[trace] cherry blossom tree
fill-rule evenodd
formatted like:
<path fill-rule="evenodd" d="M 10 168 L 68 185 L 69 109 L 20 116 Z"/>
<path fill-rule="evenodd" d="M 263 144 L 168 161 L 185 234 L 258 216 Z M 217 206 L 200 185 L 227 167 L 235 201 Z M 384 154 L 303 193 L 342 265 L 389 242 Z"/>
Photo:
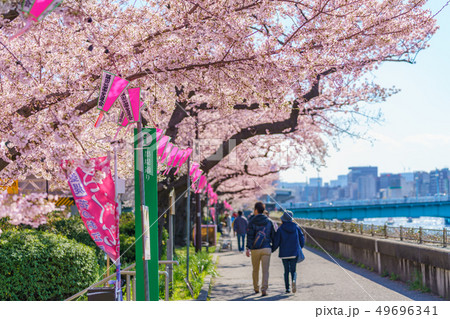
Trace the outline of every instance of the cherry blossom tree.
<path fill-rule="evenodd" d="M 15 225 L 23 224 L 24 225 L 29 225 L 35 228 L 42 224 L 46 223 L 47 219 L 47 215 L 55 210 L 55 204 L 51 194 L 49 199 L 46 194 L 32 194 L 20 196 L 21 195 L 10 195 L 5 192 L 0 193 L 0 218 L 8 218 L 8 223 Z M 2 231 L 0 228 L 0 235 Z"/>
<path fill-rule="evenodd" d="M 271 184 L 278 171 L 293 163 L 280 161 L 280 155 L 302 163 L 323 163 L 329 143 L 342 133 L 359 134 L 352 129 L 355 122 L 378 120 L 379 114 L 369 106 L 385 99 L 397 91 L 380 87 L 368 79 L 371 72 L 385 62 L 414 63 L 416 55 L 425 47 L 437 28 L 432 13 L 424 8 L 425 0 L 196 0 L 85 1 L 67 0 L 60 7 L 18 39 L 9 42 L 7 38 L 23 26 L 23 16 L 15 14 L 15 1 L 2 0 L 4 13 L 0 34 L 0 83 L 2 114 L 1 120 L 0 178 L 19 179 L 31 174 L 66 183 L 59 167 L 60 160 L 99 156 L 112 149 L 104 140 L 115 135 L 118 106 L 110 113 L 99 129 L 94 129 L 93 125 L 98 114 L 96 107 L 101 71 L 108 70 L 129 80 L 132 86 L 142 86 L 147 107 L 143 112 L 144 124 L 163 128 L 177 145 L 184 147 L 197 141 L 208 141 L 197 158 L 211 183 L 224 198 L 235 196 L 245 197 Z M 118 161 L 121 176 L 132 176 L 132 152 L 125 142 Z M 176 176 L 172 174 L 160 182 L 160 191 L 184 185 L 186 175 L 184 170 Z M 130 140 L 129 132 L 119 138 Z"/>

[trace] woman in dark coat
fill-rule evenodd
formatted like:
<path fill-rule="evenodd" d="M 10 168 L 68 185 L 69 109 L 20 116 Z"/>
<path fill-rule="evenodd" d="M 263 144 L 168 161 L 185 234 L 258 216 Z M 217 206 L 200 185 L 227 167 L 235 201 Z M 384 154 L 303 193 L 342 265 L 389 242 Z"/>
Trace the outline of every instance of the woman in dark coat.
<path fill-rule="evenodd" d="M 279 256 L 282 260 L 284 268 L 284 276 L 286 293 L 290 293 L 289 282 L 289 273 L 291 274 L 292 282 L 292 292 L 296 293 L 296 264 L 301 254 L 301 250 L 304 246 L 305 241 L 303 233 L 299 226 L 293 222 L 293 213 L 289 211 L 285 211 L 281 218 L 282 224 L 278 229 L 276 233 L 272 249 L 272 253 L 279 247 Z"/>

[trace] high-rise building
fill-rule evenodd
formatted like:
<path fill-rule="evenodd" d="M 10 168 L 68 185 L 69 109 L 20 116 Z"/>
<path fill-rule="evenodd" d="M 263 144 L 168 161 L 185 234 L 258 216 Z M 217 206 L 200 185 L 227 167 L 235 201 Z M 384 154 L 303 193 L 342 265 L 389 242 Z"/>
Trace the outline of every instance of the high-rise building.
<path fill-rule="evenodd" d="M 318 177 L 316 178 L 310 178 L 309 181 L 309 186 L 312 187 L 320 187 L 322 186 L 322 182 L 323 182 L 322 178 Z"/>
<path fill-rule="evenodd" d="M 429 196 L 430 194 L 430 174 L 426 172 L 420 171 L 415 171 L 414 174 L 415 190 L 416 196 Z"/>
<path fill-rule="evenodd" d="M 377 167 L 368 166 L 366 167 L 349 167 L 350 172 L 347 174 L 348 180 L 349 191 L 350 199 L 369 199 L 376 198 L 377 193 L 378 189 L 377 185 L 378 169 Z"/>
<path fill-rule="evenodd" d="M 448 194 L 449 190 L 449 171 L 448 167 L 440 170 L 437 169 L 429 172 L 430 180 L 429 188 L 430 192 L 430 195 L 443 194 Z"/>
<path fill-rule="evenodd" d="M 372 175 L 363 175 L 359 177 L 358 177 L 357 181 L 358 193 L 358 199 L 373 199 L 377 197 L 377 190 L 376 186 L 377 182 L 376 178 Z"/>
<path fill-rule="evenodd" d="M 381 173 L 379 179 L 379 188 L 380 194 L 382 194 L 381 198 L 401 198 L 409 195 L 404 195 L 402 187 L 406 185 L 403 178 L 401 174 Z"/>
<path fill-rule="evenodd" d="M 413 182 L 414 180 L 414 173 L 410 172 L 403 172 L 405 173 L 400 173 L 401 177 L 406 181 L 404 182 Z"/>
<path fill-rule="evenodd" d="M 343 187 L 347 186 L 348 182 L 348 176 L 346 175 L 338 175 L 338 182 L 341 188 L 342 187 Z"/>
<path fill-rule="evenodd" d="M 338 176 L 337 180 L 331 180 L 330 182 L 330 186 L 333 187 L 345 187 L 347 186 L 348 180 L 347 175 L 338 175 Z"/>

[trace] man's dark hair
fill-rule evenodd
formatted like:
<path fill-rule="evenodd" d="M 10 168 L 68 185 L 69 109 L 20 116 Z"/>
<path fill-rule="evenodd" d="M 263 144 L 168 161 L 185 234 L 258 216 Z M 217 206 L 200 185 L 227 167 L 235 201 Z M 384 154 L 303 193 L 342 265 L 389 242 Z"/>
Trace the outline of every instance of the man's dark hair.
<path fill-rule="evenodd" d="M 258 212 L 258 214 L 263 214 L 263 213 L 265 209 L 265 205 L 261 202 L 256 202 L 255 205 L 255 210 L 259 211 Z"/>
<path fill-rule="evenodd" d="M 238 215 L 241 216 L 243 215 L 243 212 L 242 211 L 238 211 Z"/>

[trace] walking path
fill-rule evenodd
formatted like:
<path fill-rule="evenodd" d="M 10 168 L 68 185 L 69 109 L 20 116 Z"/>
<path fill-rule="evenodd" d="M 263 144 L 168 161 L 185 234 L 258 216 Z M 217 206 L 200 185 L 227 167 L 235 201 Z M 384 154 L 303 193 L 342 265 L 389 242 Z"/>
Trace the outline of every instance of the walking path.
<path fill-rule="evenodd" d="M 265 300 L 330 301 L 354 301 L 358 300 L 365 301 L 405 301 L 409 300 L 432 301 L 441 301 L 441 297 L 409 290 L 406 284 L 390 280 L 370 271 L 337 259 L 339 266 L 326 254 L 317 250 L 308 247 L 304 248 L 305 261 L 297 265 L 297 294 L 286 294 L 283 277 L 283 266 L 277 251 L 271 256 L 268 296 L 263 297 L 259 294 L 254 293 L 252 283 L 252 270 L 250 258 L 237 251 L 237 242 L 236 237 L 231 237 L 233 251 L 218 252 L 218 269 L 219 277 L 215 278 L 210 297 L 211 301 L 232 300 L 248 301 L 255 300 Z"/>

